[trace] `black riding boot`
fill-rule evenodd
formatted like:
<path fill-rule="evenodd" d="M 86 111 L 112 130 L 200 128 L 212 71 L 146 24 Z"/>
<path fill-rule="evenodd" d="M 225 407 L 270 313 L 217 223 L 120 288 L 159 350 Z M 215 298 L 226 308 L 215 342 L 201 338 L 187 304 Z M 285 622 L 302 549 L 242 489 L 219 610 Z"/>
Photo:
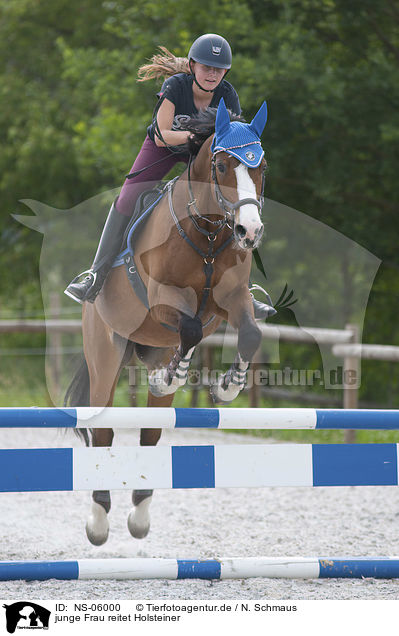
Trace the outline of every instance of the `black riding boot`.
<path fill-rule="evenodd" d="M 277 314 L 277 310 L 273 306 L 270 296 L 260 285 L 254 284 L 250 288 L 253 303 L 254 313 L 254 317 L 259 320 L 269 318 Z M 267 303 L 263 303 L 255 299 L 253 293 L 255 291 L 260 291 L 265 294 Z"/>
<path fill-rule="evenodd" d="M 107 275 L 111 268 L 113 263 L 121 248 L 124 233 L 131 218 L 121 214 L 116 210 L 115 201 L 112 205 L 106 221 L 92 266 L 89 270 L 83 272 L 73 279 L 64 292 L 65 294 L 81 304 L 85 301 L 93 302 L 100 291 Z"/>

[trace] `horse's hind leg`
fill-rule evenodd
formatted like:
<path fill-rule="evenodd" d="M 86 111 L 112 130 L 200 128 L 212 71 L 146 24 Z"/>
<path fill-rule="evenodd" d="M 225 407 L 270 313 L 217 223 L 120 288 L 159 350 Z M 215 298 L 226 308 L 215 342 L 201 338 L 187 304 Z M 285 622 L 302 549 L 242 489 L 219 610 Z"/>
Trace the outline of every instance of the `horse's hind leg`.
<path fill-rule="evenodd" d="M 85 345 L 85 355 L 88 362 L 90 381 L 90 406 L 112 406 L 115 390 L 121 370 L 132 355 L 133 343 L 111 332 L 107 326 L 97 320 L 96 327 L 91 333 L 86 334 Z M 111 507 L 110 491 L 106 490 L 95 490 L 92 495 L 93 501 L 86 525 L 86 533 L 89 540 L 93 545 L 102 545 L 107 541 L 109 532 L 109 522 L 107 516 Z M 93 428 L 92 433 L 92 447 L 108 447 L 112 445 L 114 434 L 112 428 L 99 429 Z M 102 342 L 91 340 L 94 336 Z"/>
<path fill-rule="evenodd" d="M 90 512 L 86 524 L 86 533 L 89 540 L 93 545 L 99 546 L 103 544 L 107 541 L 109 533 L 109 522 L 107 516 L 111 507 L 110 491 L 106 490 L 95 490 L 92 494 L 92 503 Z M 113 439 L 113 433 L 112 429 L 93 429 L 93 446 L 98 447 L 103 446 L 111 446 Z"/>
<path fill-rule="evenodd" d="M 131 511 L 128 518 L 128 528 L 132 536 L 139 539 L 143 538 L 148 534 L 150 527 L 150 521 L 149 508 L 152 500 L 153 490 L 135 490 L 132 494 L 132 500 L 134 508 Z M 140 436 L 140 446 L 155 446 L 161 437 L 162 429 L 141 429 Z M 165 396 L 161 398 L 153 396 L 149 391 L 147 406 L 152 407 L 168 407 L 172 404 L 174 396 L 173 394 Z"/>

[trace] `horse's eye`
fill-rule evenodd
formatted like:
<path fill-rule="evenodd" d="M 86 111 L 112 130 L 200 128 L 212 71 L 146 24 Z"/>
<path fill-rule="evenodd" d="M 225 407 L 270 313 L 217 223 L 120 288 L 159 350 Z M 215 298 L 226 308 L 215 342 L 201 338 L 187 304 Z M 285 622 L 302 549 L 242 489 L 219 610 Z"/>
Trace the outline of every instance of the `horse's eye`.
<path fill-rule="evenodd" d="M 226 167 L 224 163 L 220 162 L 218 164 L 217 162 L 217 167 L 218 171 L 222 174 L 225 174 L 226 170 Z"/>

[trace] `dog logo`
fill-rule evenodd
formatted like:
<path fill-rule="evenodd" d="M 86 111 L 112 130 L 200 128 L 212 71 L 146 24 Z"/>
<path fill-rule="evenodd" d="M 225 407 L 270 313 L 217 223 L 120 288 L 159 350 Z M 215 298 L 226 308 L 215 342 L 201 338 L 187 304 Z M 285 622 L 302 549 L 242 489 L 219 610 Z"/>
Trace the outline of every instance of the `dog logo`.
<path fill-rule="evenodd" d="M 8 605 L 2 605 L 6 610 L 6 625 L 8 633 L 13 634 L 17 628 L 20 629 L 48 629 L 51 612 L 45 608 L 34 603 L 21 601 Z"/>

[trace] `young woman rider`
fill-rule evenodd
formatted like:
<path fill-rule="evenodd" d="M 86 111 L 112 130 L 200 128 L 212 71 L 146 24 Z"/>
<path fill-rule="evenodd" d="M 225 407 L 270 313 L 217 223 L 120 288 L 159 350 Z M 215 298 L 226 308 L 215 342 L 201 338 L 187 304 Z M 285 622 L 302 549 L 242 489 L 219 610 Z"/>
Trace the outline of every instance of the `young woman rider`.
<path fill-rule="evenodd" d="M 222 96 L 228 109 L 239 116 L 241 110 L 238 96 L 233 86 L 223 78 L 231 67 L 232 59 L 231 48 L 224 38 L 215 34 L 205 34 L 195 40 L 190 49 L 187 58 L 177 58 L 161 47 L 162 53 L 153 57 L 151 63 L 140 68 L 139 75 L 140 81 L 154 78 L 169 77 L 164 82 L 158 97 L 161 101 L 153 122 L 147 129 L 147 135 L 140 151 L 131 169 L 131 174 L 146 168 L 139 174 L 125 181 L 118 197 L 112 205 L 102 233 L 99 245 L 91 268 L 76 277 L 66 288 L 65 293 L 73 299 L 81 303 L 85 301 L 94 302 L 116 257 L 120 250 L 123 236 L 134 210 L 136 201 L 141 193 L 149 188 L 149 182 L 159 183 L 177 162 L 188 162 L 188 155 L 176 151 L 176 147 L 185 145 L 192 133 L 180 129 L 181 120 L 207 107 L 217 107 Z M 265 318 L 276 313 L 267 294 L 270 305 L 254 300 L 255 318 Z"/>

